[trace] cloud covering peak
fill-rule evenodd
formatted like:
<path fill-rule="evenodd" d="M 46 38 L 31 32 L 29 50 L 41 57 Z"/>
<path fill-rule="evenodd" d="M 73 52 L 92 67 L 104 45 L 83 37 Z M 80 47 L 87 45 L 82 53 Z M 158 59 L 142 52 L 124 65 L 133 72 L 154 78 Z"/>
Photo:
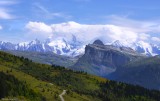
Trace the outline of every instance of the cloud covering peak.
<path fill-rule="evenodd" d="M 42 22 L 30 22 L 26 24 L 26 29 L 29 30 L 30 35 L 31 35 L 37 38 L 38 37 L 41 39 L 49 37 L 51 37 L 54 39 L 61 37 L 69 41 L 72 40 L 72 35 L 76 36 L 77 40 L 87 44 L 97 39 L 100 39 L 106 43 L 112 42 L 116 40 L 132 42 L 141 41 L 159 41 L 159 38 L 154 36 L 155 37 L 151 37 L 150 34 L 148 34 L 146 30 L 142 31 L 140 31 L 134 28 L 123 26 L 114 25 L 110 24 L 103 24 L 105 25 L 99 24 L 92 25 L 86 24 L 82 24 L 72 21 L 70 21 L 68 22 L 56 24 L 46 24 Z"/>

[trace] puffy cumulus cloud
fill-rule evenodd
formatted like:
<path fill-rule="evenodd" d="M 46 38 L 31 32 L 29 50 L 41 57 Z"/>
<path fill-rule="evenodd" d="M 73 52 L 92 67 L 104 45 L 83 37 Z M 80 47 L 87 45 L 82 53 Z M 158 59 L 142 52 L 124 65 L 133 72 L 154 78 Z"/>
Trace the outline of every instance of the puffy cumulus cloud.
<path fill-rule="evenodd" d="M 107 27 L 109 30 L 111 34 L 109 35 L 110 37 L 113 41 L 117 40 L 126 41 L 127 40 L 128 41 L 129 40 L 133 42 L 137 40 L 138 36 L 138 34 L 132 31 L 127 29 L 124 27 L 117 26 L 113 25 L 107 25 Z"/>
<path fill-rule="evenodd" d="M 38 22 L 31 22 L 27 23 L 25 27 L 29 32 L 29 34 L 28 32 L 29 36 L 35 36 L 33 37 L 44 38 L 42 37 L 47 38 L 49 35 L 50 37 L 52 33 L 52 29 L 51 26 L 44 24 L 46 23 Z"/>
<path fill-rule="evenodd" d="M 72 35 L 75 35 L 77 38 L 79 40 L 83 42 L 83 41 L 88 43 L 94 41 L 96 39 L 100 39 L 107 43 L 116 40 L 120 40 L 124 41 L 125 40 L 136 41 L 138 38 L 138 34 L 134 32 L 127 29 L 128 28 L 112 25 L 92 25 L 80 24 L 72 21 L 72 22 L 56 24 L 52 24 L 51 26 L 53 30 L 53 36 L 56 37 L 64 37 L 68 39 L 70 39 Z"/>
<path fill-rule="evenodd" d="M 87 44 L 88 43 L 92 42 L 97 39 L 100 39 L 106 43 L 115 41 L 116 40 L 133 42 L 140 41 L 138 40 L 146 41 L 150 40 L 150 35 L 145 33 L 145 32 L 143 33 L 138 31 L 133 28 L 124 26 L 120 26 L 108 24 L 104 25 L 93 25 L 81 24 L 71 21 L 70 22 L 55 24 L 48 25 L 44 23 L 40 22 L 29 22 L 26 26 L 26 28 L 31 32 L 29 33 L 34 33 L 33 36 L 36 32 L 37 33 L 37 37 L 41 37 L 42 36 L 45 38 L 51 36 L 54 38 L 52 39 L 61 38 L 59 37 L 67 39 L 68 41 L 72 40 L 72 36 L 75 35 L 78 40 Z"/>
<path fill-rule="evenodd" d="M 106 31 L 104 30 L 108 30 L 104 27 L 106 26 L 98 25 L 91 25 L 79 24 L 75 22 L 67 22 L 69 23 L 53 24 L 51 26 L 53 30 L 53 37 L 57 38 L 58 37 L 63 37 L 68 39 L 69 41 L 72 37 L 72 35 L 75 35 L 76 37 L 79 41 L 83 41 L 88 42 L 96 38 L 100 37 L 104 34 L 105 36 Z"/>

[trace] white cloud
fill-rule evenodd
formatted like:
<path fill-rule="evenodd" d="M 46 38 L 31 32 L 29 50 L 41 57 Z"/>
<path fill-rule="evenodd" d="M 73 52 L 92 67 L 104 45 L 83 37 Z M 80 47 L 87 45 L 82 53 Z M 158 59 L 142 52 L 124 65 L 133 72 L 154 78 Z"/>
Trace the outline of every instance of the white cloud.
<path fill-rule="evenodd" d="M 127 18 L 129 16 L 124 16 L 122 17 L 114 15 L 110 16 L 108 16 L 106 17 L 109 22 L 107 23 L 109 24 L 97 24 L 93 25 L 76 23 L 77 22 L 72 21 L 63 23 L 47 25 L 48 24 L 44 24 L 49 27 L 51 33 L 50 34 L 46 34 L 46 37 L 48 37 L 47 35 L 53 36 L 53 38 L 55 38 L 62 37 L 68 39 L 66 40 L 71 40 L 73 34 L 74 35 L 78 38 L 77 39 L 85 43 L 88 43 L 93 41 L 96 39 L 100 39 L 107 43 L 107 42 L 111 42 L 117 40 L 131 42 L 143 41 L 148 42 L 155 42 L 159 41 L 160 33 L 160 20 L 146 21 L 140 21 Z M 47 33 L 42 30 L 43 28 L 44 27 L 40 27 L 42 28 L 41 30 L 37 29 L 38 30 L 44 34 Z M 43 11 L 49 12 L 48 11 L 44 9 Z M 34 23 L 38 23 L 36 22 L 31 22 Z M 154 36 L 158 36 L 159 37 L 154 37 Z M 59 16 L 58 12 L 57 15 L 58 16 Z M 39 25 L 34 25 L 37 26 Z"/>
<path fill-rule="evenodd" d="M 112 38 L 113 41 L 117 40 L 126 41 L 132 41 L 133 42 L 137 40 L 138 38 L 138 33 L 135 32 L 127 29 L 124 27 L 117 26 L 113 25 L 108 25 L 108 28 L 111 34 L 112 35 L 108 35 Z"/>
<path fill-rule="evenodd" d="M 112 25 L 111 24 L 101 25 L 93 25 L 81 24 L 71 21 L 70 22 L 64 23 L 54 24 L 48 25 L 44 23 L 40 22 L 29 22 L 26 26 L 26 28 L 31 32 L 29 33 L 36 33 L 37 37 L 41 37 L 42 36 L 45 38 L 51 36 L 55 39 L 61 37 L 62 37 L 68 40 L 69 42 L 72 38 L 72 35 L 75 35 L 79 41 L 83 42 L 86 44 L 87 44 L 95 40 L 96 39 L 100 39 L 107 43 L 110 42 L 117 40 L 124 41 L 135 42 L 139 40 L 148 41 L 150 36 L 151 35 L 149 35 L 145 33 L 139 33 L 139 31 L 132 29 L 128 27 Z M 34 35 L 36 34 L 32 34 Z"/>
<path fill-rule="evenodd" d="M 110 21 L 108 22 L 114 25 L 121 26 L 128 28 L 129 30 L 133 30 L 140 33 L 156 32 L 160 32 L 160 20 L 155 20 L 151 21 L 147 20 L 149 21 L 140 20 L 142 21 L 136 20 L 135 20 L 127 18 L 127 16 L 119 17 L 121 16 L 114 15 L 110 15 L 112 16 L 107 16 L 106 19 Z"/>
<path fill-rule="evenodd" d="M 0 30 L 4 29 L 3 28 L 0 24 Z"/>
<path fill-rule="evenodd" d="M 148 38 L 152 37 L 150 35 L 145 33 L 141 33 L 141 35 L 140 33 L 138 39 L 141 40 L 146 41 L 150 39 Z"/>
<path fill-rule="evenodd" d="M 160 38 L 156 37 L 152 37 L 151 40 L 156 42 L 160 42 Z"/>
<path fill-rule="evenodd" d="M 51 36 L 52 32 L 52 30 L 51 26 L 44 24 L 46 23 L 38 22 L 29 22 L 28 25 L 27 23 L 25 27 L 28 31 L 29 29 L 29 34 L 33 36 L 44 37 L 45 38 L 49 36 Z"/>
<path fill-rule="evenodd" d="M 17 4 L 17 1 L 15 0 L 1 0 L 0 3 L 0 19 L 14 19 L 15 17 L 15 16 L 11 14 L 11 10 L 9 10 L 9 6 L 12 5 Z"/>
<path fill-rule="evenodd" d="M 13 19 L 14 17 L 14 16 L 10 14 L 8 10 L 3 8 L 0 8 L 0 19 Z"/>

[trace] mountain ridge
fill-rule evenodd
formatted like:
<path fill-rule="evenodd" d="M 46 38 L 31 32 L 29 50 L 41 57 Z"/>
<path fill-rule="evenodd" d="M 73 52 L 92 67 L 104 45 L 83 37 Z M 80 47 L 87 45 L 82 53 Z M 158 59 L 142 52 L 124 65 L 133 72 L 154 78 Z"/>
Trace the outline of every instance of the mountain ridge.
<path fill-rule="evenodd" d="M 49 38 L 47 39 L 43 42 L 42 42 L 37 39 L 33 40 L 29 42 L 23 42 L 16 44 L 12 44 L 14 43 L 0 41 L 0 49 L 3 50 L 13 50 L 24 51 L 41 52 L 51 52 L 55 53 L 59 55 L 64 55 L 73 57 L 78 55 L 83 54 L 84 49 L 83 47 L 85 46 L 81 46 L 80 48 L 80 42 L 78 42 L 73 36 L 73 42 L 71 43 L 67 42 L 66 40 L 62 38 L 60 39 L 52 40 Z"/>
<path fill-rule="evenodd" d="M 0 41 L 0 50 L 9 50 L 26 51 L 43 52 L 52 52 L 59 55 L 62 55 L 74 57 L 79 55 L 84 54 L 85 46 L 86 44 L 82 43 L 84 42 L 79 42 L 76 37 L 76 36 L 73 35 L 71 41 L 68 41 L 63 38 L 52 39 L 52 37 L 50 37 L 44 41 L 43 42 L 37 39 L 33 40 L 29 42 L 23 42 L 16 44 L 14 44 L 10 42 L 6 42 Z M 122 42 L 118 40 L 117 40 L 110 43 L 106 45 L 111 45 L 116 47 L 118 48 L 122 47 L 123 48 L 131 48 L 139 53 L 149 56 L 153 56 L 158 55 L 160 54 L 160 46 L 155 44 L 151 44 L 143 41 L 133 42 L 131 43 L 127 41 Z M 94 44 L 99 44 L 104 45 L 104 43 L 99 43 L 101 40 L 98 39 L 97 41 L 100 40 Z"/>

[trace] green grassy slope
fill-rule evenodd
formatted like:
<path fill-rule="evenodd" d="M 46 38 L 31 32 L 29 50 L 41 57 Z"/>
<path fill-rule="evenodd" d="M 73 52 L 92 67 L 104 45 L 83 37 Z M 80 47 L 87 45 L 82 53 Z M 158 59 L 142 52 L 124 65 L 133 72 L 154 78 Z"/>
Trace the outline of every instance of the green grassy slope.
<path fill-rule="evenodd" d="M 118 101 L 149 101 L 157 101 L 160 97 L 160 92 L 156 91 L 152 91 L 145 89 L 141 87 L 133 86 L 127 84 L 110 81 L 103 78 L 97 77 L 98 76 L 89 75 L 83 72 L 78 72 L 67 69 L 63 67 L 52 65 L 53 66 L 48 65 L 35 63 L 25 58 L 12 55 L 2 52 L 0 52 L 0 71 L 1 71 L 5 72 L 8 76 L 8 74 L 13 76 L 21 82 L 25 82 L 28 86 L 28 88 L 33 90 L 36 94 L 39 94 L 43 96 L 41 100 L 52 101 L 60 101 L 59 94 L 61 94 L 63 90 L 67 90 L 67 94 L 64 97 L 65 101 Z M 21 96 L 23 95 L 18 95 Z"/>
<path fill-rule="evenodd" d="M 41 95 L 37 93 L 36 93 L 31 89 L 29 89 L 28 84 L 27 86 L 26 82 L 21 82 L 18 80 L 13 76 L 3 72 L 0 72 L 0 98 L 7 99 L 6 97 L 8 97 L 9 100 L 9 97 L 13 97 L 13 96 L 17 98 L 17 99 L 24 100 L 41 101 L 39 100 L 43 99 Z M 8 71 L 6 72 L 12 72 L 12 70 Z"/>

